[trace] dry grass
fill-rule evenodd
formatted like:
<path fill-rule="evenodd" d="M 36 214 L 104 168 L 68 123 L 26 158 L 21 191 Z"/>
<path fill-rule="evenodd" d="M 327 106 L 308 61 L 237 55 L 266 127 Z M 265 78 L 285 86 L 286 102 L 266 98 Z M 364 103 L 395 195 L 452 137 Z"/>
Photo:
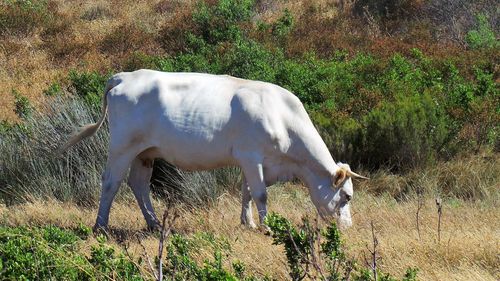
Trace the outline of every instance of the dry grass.
<path fill-rule="evenodd" d="M 49 25 L 40 27 L 27 34 L 7 34 L 0 36 L 0 100 L 0 120 L 18 121 L 17 117 L 13 111 L 14 98 L 11 94 L 12 89 L 16 89 L 23 95 L 29 98 L 36 106 L 44 102 L 45 98 L 42 92 L 48 88 L 49 84 L 67 76 L 69 69 L 79 69 L 105 71 L 116 65 L 115 49 L 111 54 L 106 50 L 102 50 L 102 42 L 109 37 L 121 26 L 128 25 L 135 33 L 129 36 L 135 36 L 135 40 L 142 40 L 137 35 L 147 38 L 158 31 L 161 25 L 171 16 L 154 11 L 157 1 L 120 1 L 120 10 L 108 2 L 99 0 L 76 4 L 70 1 L 54 0 L 49 2 L 51 11 L 55 16 L 56 20 Z M 150 41 L 143 46 L 147 51 L 152 49 L 160 53 Z M 179 9 L 192 1 L 180 1 Z M 124 46 L 118 46 L 118 52 Z M 107 48 L 112 50 L 112 45 Z"/>
<path fill-rule="evenodd" d="M 344 232 L 345 245 L 349 254 L 357 258 L 362 263 L 367 252 L 366 247 L 371 242 L 370 221 L 375 222 L 376 234 L 380 242 L 381 268 L 399 278 L 408 266 L 419 267 L 419 280 L 498 280 L 500 276 L 500 215 L 498 204 L 473 203 L 457 200 L 445 200 L 442 224 L 441 243 L 437 242 L 437 213 L 433 198 L 426 198 L 420 214 L 421 237 L 419 241 L 415 225 L 416 199 L 398 203 L 390 197 L 375 197 L 359 191 L 353 202 L 353 214 L 354 226 Z M 211 256 L 213 251 L 209 243 L 198 237 L 204 233 L 212 233 L 218 242 L 231 244 L 224 252 L 227 256 L 226 262 L 236 259 L 245 263 L 249 271 L 258 274 L 268 274 L 280 280 L 287 278 L 286 263 L 282 248 L 271 245 L 272 239 L 256 231 L 249 230 L 239 225 L 240 200 L 232 195 L 225 195 L 220 197 L 215 206 L 192 210 L 182 207 L 176 208 L 180 215 L 175 225 L 175 230 L 199 240 L 195 258 L 200 261 Z M 91 226 L 94 221 L 96 210 L 79 208 L 70 203 L 48 202 L 35 201 L 27 204 L 0 208 L 3 225 L 30 225 L 34 226 L 51 224 L 66 228 L 75 228 L 81 223 Z M 123 199 L 113 205 L 111 216 L 111 225 L 115 245 L 128 245 L 128 252 L 137 257 L 143 254 L 142 248 L 137 242 L 137 236 L 142 237 L 142 243 L 152 258 L 156 254 L 158 241 L 155 235 L 143 235 L 144 223 L 138 208 L 133 200 Z M 296 223 L 300 222 L 300 218 L 306 215 L 314 218 L 316 214 L 305 189 L 299 186 L 285 185 L 270 188 L 270 210 L 283 214 Z M 82 251 L 87 252 L 94 240 L 90 238 L 89 242 L 82 246 Z M 156 209 L 161 212 L 166 207 L 156 200 Z"/>

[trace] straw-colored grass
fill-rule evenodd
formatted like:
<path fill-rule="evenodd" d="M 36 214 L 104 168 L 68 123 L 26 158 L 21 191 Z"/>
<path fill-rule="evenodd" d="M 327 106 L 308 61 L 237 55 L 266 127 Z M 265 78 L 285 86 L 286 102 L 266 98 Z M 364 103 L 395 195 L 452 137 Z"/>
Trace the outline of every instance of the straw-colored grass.
<path fill-rule="evenodd" d="M 433 198 L 426 198 L 420 213 L 420 240 L 417 233 L 415 216 L 417 207 L 417 200 L 398 202 L 388 197 L 375 197 L 359 191 L 353 201 L 353 214 L 354 226 L 344 232 L 345 245 L 349 254 L 363 264 L 367 249 L 371 242 L 370 222 L 374 222 L 376 235 L 379 241 L 379 253 L 382 258 L 379 263 L 382 270 L 400 278 L 407 267 L 419 267 L 419 280 L 498 280 L 500 276 L 500 213 L 497 204 L 472 203 L 459 200 L 444 200 L 442 223 L 441 241 L 437 242 L 437 211 Z M 175 231 L 196 238 L 202 233 L 212 233 L 216 239 L 230 244 L 230 249 L 224 250 L 227 264 L 236 259 L 246 263 L 248 271 L 260 275 L 268 274 L 280 280 L 288 278 L 286 260 L 281 247 L 273 246 L 271 238 L 262 234 L 239 225 L 240 200 L 233 195 L 225 194 L 218 199 L 214 206 L 190 210 L 184 207 L 175 208 L 180 215 L 175 224 Z M 80 223 L 90 226 L 94 223 L 96 209 L 82 209 L 70 203 L 36 201 L 32 203 L 0 208 L 2 224 L 11 225 L 29 225 L 34 226 L 51 224 L 66 228 L 76 228 Z M 139 236 L 150 257 L 154 257 L 157 253 L 158 241 L 156 235 L 143 235 L 145 224 L 136 203 L 126 198 L 115 203 L 112 209 L 110 227 L 114 232 L 111 242 L 119 246 L 127 245 L 129 253 L 136 257 L 144 254 L 142 246 L 136 241 Z M 314 219 L 316 214 L 305 189 L 300 186 L 284 185 L 270 188 L 270 210 L 281 214 L 298 224 L 303 215 Z M 208 243 L 199 243 L 199 248 L 195 253 L 195 259 L 201 261 L 212 256 L 213 251 Z M 88 252 L 95 239 L 90 239 L 82 248 L 82 252 Z M 160 201 L 155 201 L 156 208 L 160 213 L 166 208 Z"/>

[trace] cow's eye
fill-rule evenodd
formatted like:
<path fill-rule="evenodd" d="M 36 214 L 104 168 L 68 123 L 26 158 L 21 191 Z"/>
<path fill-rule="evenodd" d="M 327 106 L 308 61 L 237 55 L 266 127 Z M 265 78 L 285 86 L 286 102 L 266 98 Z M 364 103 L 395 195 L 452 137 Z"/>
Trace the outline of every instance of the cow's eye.
<path fill-rule="evenodd" d="M 347 195 L 346 193 L 346 200 L 349 202 L 352 198 L 352 196 L 351 195 Z"/>

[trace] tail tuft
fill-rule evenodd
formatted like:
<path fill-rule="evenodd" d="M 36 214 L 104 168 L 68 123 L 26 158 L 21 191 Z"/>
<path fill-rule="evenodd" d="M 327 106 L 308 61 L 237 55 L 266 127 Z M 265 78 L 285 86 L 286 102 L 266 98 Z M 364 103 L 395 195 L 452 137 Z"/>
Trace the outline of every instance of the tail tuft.
<path fill-rule="evenodd" d="M 82 127 L 70 137 L 70 139 L 57 151 L 57 155 L 61 155 L 62 154 L 70 147 L 81 141 L 82 139 L 86 138 L 95 134 L 102 124 L 101 122 L 99 122 L 92 124 L 88 124 Z"/>

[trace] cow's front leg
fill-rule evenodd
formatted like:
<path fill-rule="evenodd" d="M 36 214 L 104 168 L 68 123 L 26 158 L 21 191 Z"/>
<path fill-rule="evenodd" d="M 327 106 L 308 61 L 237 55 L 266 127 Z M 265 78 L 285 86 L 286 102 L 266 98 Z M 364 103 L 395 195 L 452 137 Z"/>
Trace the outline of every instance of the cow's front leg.
<path fill-rule="evenodd" d="M 246 180 L 244 174 L 241 188 L 242 196 L 242 205 L 241 220 L 241 224 L 245 225 L 251 228 L 257 228 L 253 220 L 252 208 L 251 203 L 252 205 L 252 199 L 249 186 Z"/>
<path fill-rule="evenodd" d="M 260 225 L 263 229 L 267 231 L 268 227 L 264 224 L 265 218 L 267 214 L 267 193 L 264 178 L 262 161 L 257 161 L 255 157 L 251 157 L 251 154 L 250 157 L 245 158 L 240 161 L 240 165 L 242 169 L 247 182 L 249 186 L 251 196 L 256 205 L 258 212 Z"/>

